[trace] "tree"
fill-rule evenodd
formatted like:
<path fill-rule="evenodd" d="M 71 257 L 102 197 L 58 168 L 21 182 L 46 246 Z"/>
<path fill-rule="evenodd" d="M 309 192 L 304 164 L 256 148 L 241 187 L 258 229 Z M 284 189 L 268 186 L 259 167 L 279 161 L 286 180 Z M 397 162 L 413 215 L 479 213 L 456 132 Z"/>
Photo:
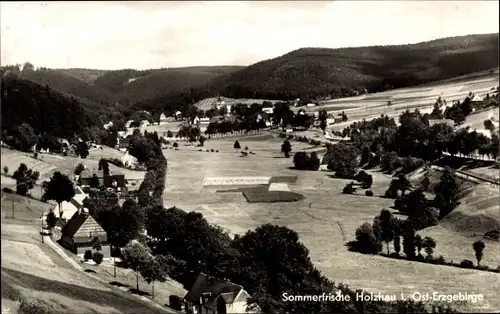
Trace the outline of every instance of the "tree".
<path fill-rule="evenodd" d="M 173 145 L 174 148 L 178 148 L 178 146 L 179 146 L 177 142 L 174 142 Z"/>
<path fill-rule="evenodd" d="M 373 226 L 369 223 L 365 223 L 357 228 L 355 234 L 357 245 L 357 251 L 361 253 L 368 254 L 378 254 L 382 248 L 382 246 L 377 237 L 374 231 Z"/>
<path fill-rule="evenodd" d="M 39 172 L 28 168 L 25 163 L 21 163 L 18 169 L 13 173 L 13 177 L 16 181 L 16 193 L 22 195 L 26 195 L 29 190 L 33 189 L 36 182 L 39 178 Z"/>
<path fill-rule="evenodd" d="M 80 141 L 79 141 L 76 146 L 76 151 L 79 156 L 84 159 L 89 155 L 89 148 L 86 142 Z"/>
<path fill-rule="evenodd" d="M 103 254 L 99 252 L 94 252 L 92 256 L 92 259 L 96 265 L 98 270 L 99 270 L 99 265 L 102 263 L 103 259 Z"/>
<path fill-rule="evenodd" d="M 327 119 L 327 114 L 326 110 L 320 110 L 318 116 L 318 118 L 320 122 L 320 127 L 323 132 L 325 132 L 327 125 L 326 121 Z"/>
<path fill-rule="evenodd" d="M 291 156 L 289 155 L 292 150 L 292 147 L 289 141 L 287 140 L 285 140 L 282 145 L 281 148 L 281 152 L 284 153 L 285 157 L 288 158 Z"/>
<path fill-rule="evenodd" d="M 90 250 L 86 250 L 84 253 L 84 260 L 87 260 L 92 259 L 92 251 Z"/>
<path fill-rule="evenodd" d="M 75 168 L 74 173 L 75 175 L 79 175 L 81 174 L 84 169 L 85 171 L 85 165 L 84 167 L 83 163 L 79 163 Z"/>
<path fill-rule="evenodd" d="M 446 167 L 440 178 L 440 182 L 435 186 L 434 190 L 435 194 L 435 198 L 434 202 L 440 211 L 440 218 L 444 217 L 454 209 L 458 204 L 457 194 L 459 190 L 459 183 L 455 175 L 453 170 L 448 167 Z"/>
<path fill-rule="evenodd" d="M 422 246 L 427 254 L 427 258 L 431 258 L 432 257 L 433 251 L 436 246 L 436 242 L 433 238 L 429 237 L 425 237 L 422 242 Z"/>
<path fill-rule="evenodd" d="M 415 231 L 411 222 L 407 220 L 405 222 L 403 237 L 403 250 L 408 259 L 414 259 L 415 257 Z"/>
<path fill-rule="evenodd" d="M 245 151 L 248 151 L 249 150 L 248 146 L 245 146 Z"/>
<path fill-rule="evenodd" d="M 16 127 L 12 130 L 12 137 L 13 135 L 11 146 L 16 149 L 22 151 L 26 152 L 31 151 L 33 147 L 37 144 L 38 140 L 34 130 L 28 123 L 24 122 Z"/>
<path fill-rule="evenodd" d="M 4 175 L 6 175 L 7 176 L 9 172 L 9 168 L 6 166 L 5 165 L 3 169 Z"/>
<path fill-rule="evenodd" d="M 94 173 L 91 178 L 90 183 L 89 181 L 89 186 L 92 188 L 98 188 L 100 185 L 99 179 L 95 173 Z"/>
<path fill-rule="evenodd" d="M 139 242 L 135 240 L 133 240 L 126 245 L 123 251 L 123 260 L 126 265 L 131 268 L 136 272 L 136 288 L 139 292 L 139 273 L 145 268 L 146 268 L 149 263 L 152 263 L 152 256 L 149 249 L 145 246 Z"/>
<path fill-rule="evenodd" d="M 479 266 L 483 256 L 483 252 L 485 247 L 485 245 L 483 241 L 480 240 L 473 243 L 473 249 L 474 249 L 477 262 L 478 266 Z"/>
<path fill-rule="evenodd" d="M 233 146 L 233 148 L 237 150 L 241 148 L 240 143 L 236 140 Z"/>
<path fill-rule="evenodd" d="M 58 218 L 56 216 L 53 212 L 54 211 L 50 211 L 47 215 L 46 217 L 47 227 L 50 229 L 54 228 L 56 226 Z"/>
<path fill-rule="evenodd" d="M 421 236 L 417 234 L 416 233 L 414 240 L 414 244 L 417 250 L 417 255 L 420 255 L 421 250 L 423 246 L 423 242 Z"/>
<path fill-rule="evenodd" d="M 353 178 L 356 173 L 356 169 L 358 165 L 358 161 L 357 160 L 358 154 L 357 150 L 353 147 L 342 143 L 337 143 L 329 146 L 323 158 L 323 163 L 327 164 L 330 171 L 335 171 L 337 176 L 341 178 L 345 178 L 349 179 Z"/>
<path fill-rule="evenodd" d="M 98 170 L 102 170 L 104 175 L 109 175 L 109 164 L 107 160 L 103 158 L 99 159 Z"/>
<path fill-rule="evenodd" d="M 393 243 L 394 249 L 397 255 L 401 254 L 400 253 L 401 247 L 401 240 L 399 235 L 397 235 L 394 237 L 394 241 Z"/>
<path fill-rule="evenodd" d="M 309 163 L 309 170 L 316 171 L 318 170 L 320 165 L 320 161 L 318 157 L 317 156 L 316 152 L 312 152 L 310 156 Z"/>
<path fill-rule="evenodd" d="M 484 121 L 484 128 L 488 130 L 493 131 L 495 130 L 495 126 L 491 120 L 489 119 L 488 119 Z"/>
<path fill-rule="evenodd" d="M 44 193 L 41 199 L 48 200 L 53 200 L 57 202 L 59 206 L 59 216 L 62 217 L 61 206 L 61 202 L 65 201 L 69 202 L 73 197 L 75 193 L 72 181 L 65 175 L 60 172 L 55 172 L 50 181 L 44 183 L 43 187 Z"/>
<path fill-rule="evenodd" d="M 172 131 L 170 130 L 168 130 L 166 135 L 167 135 L 168 138 L 170 138 L 174 137 L 174 135 Z"/>
<path fill-rule="evenodd" d="M 148 284 L 152 282 L 152 298 L 154 299 L 155 294 L 154 293 L 154 285 L 155 281 L 165 282 L 172 268 L 174 258 L 169 255 L 168 256 L 160 255 L 156 255 L 149 263 L 145 264 L 141 271 L 141 276 L 145 279 Z"/>
<path fill-rule="evenodd" d="M 348 121 L 348 117 L 347 116 L 344 112 L 343 110 L 341 114 L 342 118 L 343 123 L 344 122 Z"/>
<path fill-rule="evenodd" d="M 98 237 L 94 237 L 92 241 L 93 246 L 92 247 L 93 249 L 97 251 L 101 251 L 102 249 L 101 243 Z"/>
<path fill-rule="evenodd" d="M 380 213 L 380 215 L 376 218 L 374 223 L 379 223 L 380 228 L 381 232 L 381 237 L 384 242 L 386 242 L 387 249 L 387 253 L 389 256 L 389 243 L 394 240 L 395 232 L 394 227 L 392 222 L 394 218 L 392 213 L 388 210 L 387 209 L 383 209 Z"/>
<path fill-rule="evenodd" d="M 200 144 L 201 147 L 205 146 L 204 145 L 204 141 L 205 143 L 206 139 L 203 135 L 201 135 L 198 140 L 199 140 Z"/>

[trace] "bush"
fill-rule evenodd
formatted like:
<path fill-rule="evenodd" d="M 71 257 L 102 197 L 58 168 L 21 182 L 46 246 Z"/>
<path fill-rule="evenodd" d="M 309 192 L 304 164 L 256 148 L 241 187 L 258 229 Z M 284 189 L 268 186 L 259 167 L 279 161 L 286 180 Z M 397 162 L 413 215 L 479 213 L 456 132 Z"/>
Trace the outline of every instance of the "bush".
<path fill-rule="evenodd" d="M 92 251 L 90 250 L 86 250 L 84 254 L 84 259 L 87 260 L 91 260 L 93 256 Z"/>
<path fill-rule="evenodd" d="M 179 296 L 175 295 L 170 295 L 169 298 L 169 306 L 173 309 L 179 311 L 181 311 L 182 307 L 182 300 Z"/>
<path fill-rule="evenodd" d="M 47 226 L 50 229 L 54 228 L 57 225 L 58 219 L 53 211 L 52 211 L 48 213 L 46 218 Z"/>
<path fill-rule="evenodd" d="M 348 184 L 343 188 L 343 194 L 353 194 L 355 191 L 355 187 L 354 189 L 353 184 L 352 182 Z"/>
<path fill-rule="evenodd" d="M 471 269 L 474 268 L 474 263 L 472 261 L 465 259 L 460 262 L 460 267 L 465 268 Z"/>
<path fill-rule="evenodd" d="M 214 149 L 211 149 L 210 152 L 214 152 Z"/>
<path fill-rule="evenodd" d="M 218 150 L 214 151 L 217 153 L 220 151 Z M 250 153 L 252 153 L 251 151 Z"/>
<path fill-rule="evenodd" d="M 174 142 L 173 146 L 174 148 L 178 148 L 178 146 L 179 146 L 177 142 Z"/>
<path fill-rule="evenodd" d="M 365 190 L 365 195 L 368 196 L 373 196 L 374 194 L 371 190 L 367 190 L 366 192 Z"/>
<path fill-rule="evenodd" d="M 4 192 L 8 193 L 12 193 L 15 192 L 11 189 L 7 187 L 5 187 L 1 190 Z"/>
<path fill-rule="evenodd" d="M 98 265 L 102 263 L 103 259 L 103 254 L 99 252 L 95 252 L 92 256 L 92 260 Z"/>

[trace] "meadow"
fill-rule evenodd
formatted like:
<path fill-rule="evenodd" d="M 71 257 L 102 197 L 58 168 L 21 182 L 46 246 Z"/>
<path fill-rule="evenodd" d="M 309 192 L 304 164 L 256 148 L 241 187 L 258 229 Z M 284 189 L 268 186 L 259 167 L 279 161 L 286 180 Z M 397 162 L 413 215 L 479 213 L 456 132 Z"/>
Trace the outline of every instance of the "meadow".
<path fill-rule="evenodd" d="M 180 145 L 179 150 L 164 151 L 168 161 L 167 186 L 164 196 L 165 207 L 176 206 L 188 211 L 200 211 L 209 222 L 220 225 L 232 234 L 243 233 L 265 223 L 284 225 L 298 232 L 301 240 L 309 249 L 314 264 L 328 277 L 337 282 L 342 282 L 354 287 L 382 293 L 431 293 L 435 291 L 448 294 L 463 292 L 484 294 L 485 301 L 464 306 L 475 311 L 486 311 L 500 307 L 496 292 L 500 287 L 500 275 L 477 271 L 388 259 L 380 256 L 370 256 L 349 252 L 344 245 L 348 241 L 353 240 L 356 228 L 365 222 L 372 222 L 381 209 L 393 206 L 393 200 L 376 197 L 386 190 L 391 180 L 389 176 L 374 171 L 374 184 L 371 189 L 375 193 L 374 197 L 340 194 L 348 180 L 333 179 L 323 172 L 304 172 L 291 169 L 292 159 L 284 158 L 280 152 L 281 140 L 270 135 L 237 139 L 243 147 L 247 146 L 255 154 L 242 157 L 233 148 L 234 139 L 209 140 L 201 153 L 198 148 Z M 290 190 L 304 195 L 305 199 L 297 202 L 283 203 L 248 203 L 241 193 L 218 193 L 216 189 L 203 186 L 203 178 L 224 176 L 298 176 L 297 181 L 289 186 Z M 474 259 L 474 253 L 470 244 L 466 249 L 456 253 L 463 258 Z M 292 142 L 292 153 L 309 148 L 308 144 Z M 456 233 L 443 233 L 436 237 L 439 251 L 441 239 L 447 237 L 446 244 Z M 452 246 L 441 252 L 446 253 L 455 250 Z M 204 151 L 213 148 L 220 153 Z M 488 253 L 487 261 L 495 259 Z"/>

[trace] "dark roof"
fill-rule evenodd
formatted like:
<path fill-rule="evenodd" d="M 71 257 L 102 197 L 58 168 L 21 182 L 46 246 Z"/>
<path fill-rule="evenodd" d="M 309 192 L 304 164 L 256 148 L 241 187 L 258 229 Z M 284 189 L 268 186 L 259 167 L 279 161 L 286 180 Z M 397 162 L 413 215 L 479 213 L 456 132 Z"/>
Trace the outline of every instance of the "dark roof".
<path fill-rule="evenodd" d="M 209 293 L 211 294 L 204 303 L 203 306 L 216 310 L 218 297 L 222 297 L 227 304 L 231 304 L 239 293 L 243 290 L 243 287 L 222 279 L 213 278 L 203 273 L 200 273 L 193 286 L 189 292 L 186 295 L 184 299 L 198 305 L 204 293 Z"/>
<path fill-rule="evenodd" d="M 84 170 L 83 170 L 80 176 L 80 178 L 87 179 L 92 178 L 94 174 L 96 174 L 98 178 L 104 178 L 104 174 L 103 170 L 95 170 L 93 171 L 86 169 Z M 111 176 L 115 176 L 124 175 L 122 172 L 115 170 L 110 170 L 110 174 Z"/>
<path fill-rule="evenodd" d="M 79 215 L 78 210 L 70 219 L 62 229 L 61 231 L 62 235 L 64 235 L 73 238 L 74 236 L 83 224 L 87 219 L 89 215 L 85 213 L 80 213 Z"/>
<path fill-rule="evenodd" d="M 92 216 L 87 213 L 77 211 L 66 224 L 61 231 L 61 235 L 74 239 L 75 243 L 79 243 L 90 242 L 93 236 L 97 236 L 102 241 L 107 241 L 107 235 L 103 228 L 99 224 Z"/>

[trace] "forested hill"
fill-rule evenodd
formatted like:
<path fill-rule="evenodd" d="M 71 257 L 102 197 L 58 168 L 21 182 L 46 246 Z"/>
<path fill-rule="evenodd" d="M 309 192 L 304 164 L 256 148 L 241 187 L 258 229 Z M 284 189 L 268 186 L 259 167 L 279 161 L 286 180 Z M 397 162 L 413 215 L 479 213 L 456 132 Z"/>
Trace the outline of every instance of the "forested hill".
<path fill-rule="evenodd" d="M 303 48 L 273 59 L 263 61 L 216 79 L 212 83 L 224 96 L 237 98 L 250 98 L 289 99 L 306 95 L 315 96 L 319 95 L 344 96 L 351 94 L 355 91 L 361 92 L 365 89 L 371 92 L 394 88 L 405 87 L 498 67 L 499 43 L 498 34 L 472 35 L 440 39 L 416 44 L 396 46 L 382 46 L 334 49 L 320 48 Z"/>
<path fill-rule="evenodd" d="M 52 89 L 46 85 L 42 86 L 29 80 L 23 79 L 11 73 L 4 73 L 0 72 L 2 74 L 1 89 L 1 116 L 2 132 L 12 134 L 22 123 L 27 123 L 33 130 L 34 134 L 39 135 L 45 133 L 67 138 L 80 133 L 85 129 L 94 127 L 102 128 L 102 124 L 112 118 L 114 112 L 103 106 L 68 95 L 64 94 Z"/>
<path fill-rule="evenodd" d="M 191 67 L 148 70 L 141 71 L 129 69 L 114 71 L 110 71 L 97 78 L 94 83 L 96 87 L 101 88 L 115 94 L 118 102 L 125 104 L 132 104 L 138 101 L 163 95 L 172 92 L 179 92 L 191 88 L 195 88 L 202 87 L 216 77 L 234 72 L 243 68 L 240 66 L 209 66 L 205 67 Z"/>

